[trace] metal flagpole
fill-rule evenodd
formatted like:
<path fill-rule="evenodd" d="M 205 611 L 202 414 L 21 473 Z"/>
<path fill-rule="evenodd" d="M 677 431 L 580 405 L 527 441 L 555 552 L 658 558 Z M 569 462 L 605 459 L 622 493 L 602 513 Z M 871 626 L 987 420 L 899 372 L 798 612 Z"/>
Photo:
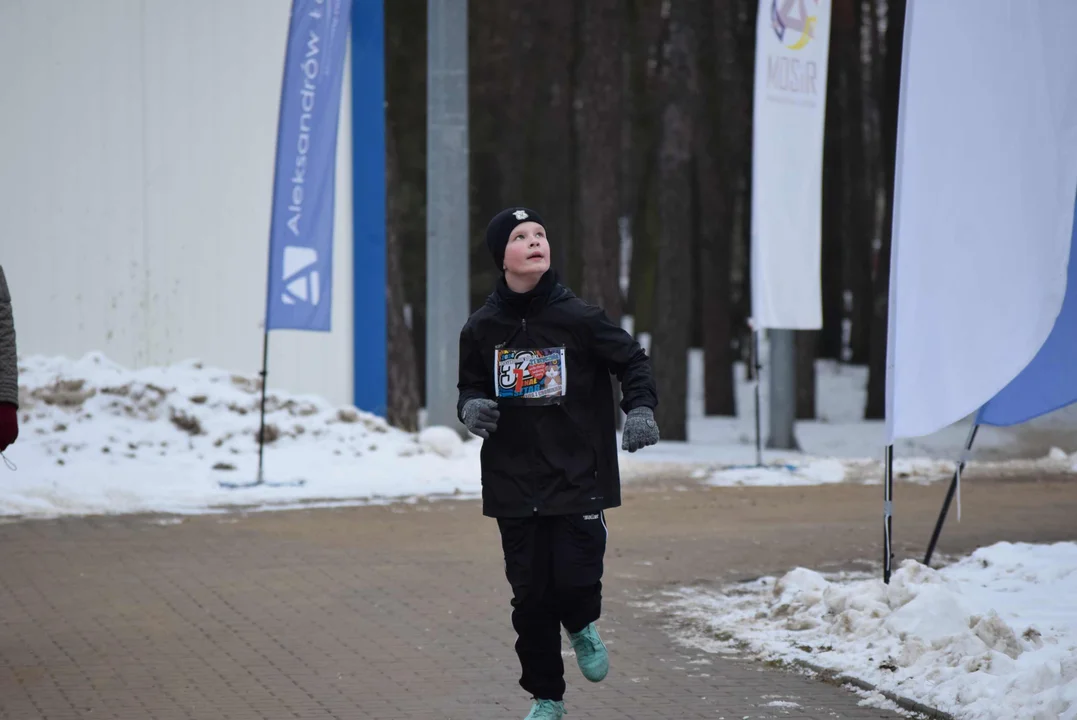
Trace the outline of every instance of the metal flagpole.
<path fill-rule="evenodd" d="M 751 362 L 754 375 L 755 423 L 756 457 L 756 467 L 763 467 L 761 429 L 760 371 L 762 366 L 759 360 L 760 332 L 753 325 L 752 330 Z"/>
<path fill-rule="evenodd" d="M 963 453 L 957 464 L 951 483 L 948 490 L 925 555 L 924 564 L 929 566 L 933 555 L 952 501 L 956 492 L 958 496 L 959 510 L 960 517 L 960 496 L 959 492 L 961 475 L 968 460 L 979 425 L 974 423 L 969 432 Z"/>
<path fill-rule="evenodd" d="M 889 584 L 892 571 L 893 552 L 892 547 L 892 521 L 893 499 L 893 444 L 885 447 L 884 466 L 884 543 L 883 576 L 884 583 Z"/>
<path fill-rule="evenodd" d="M 267 326 L 264 333 L 263 346 L 263 366 L 260 374 L 261 382 L 260 427 L 258 436 L 259 442 L 259 454 L 257 475 L 255 485 L 260 485 L 264 483 L 264 454 L 265 432 L 265 413 L 267 385 L 268 345 L 269 334 Z"/>
<path fill-rule="evenodd" d="M 264 460 L 265 412 L 267 385 L 269 328 L 270 320 L 270 296 L 272 285 L 272 278 L 267 278 L 263 332 L 263 361 L 260 373 L 261 383 L 260 422 L 258 437 L 259 447 L 257 476 L 253 482 L 236 482 L 220 481 L 218 486 L 228 489 L 246 488 L 264 485 Z M 281 85 L 281 97 L 278 108 L 278 121 L 274 152 L 274 158 L 278 158 L 280 150 L 280 134 L 283 123 L 285 106 L 284 97 L 291 55 L 290 43 L 286 43 Z M 272 272 L 273 264 L 272 260 L 273 212 L 271 207 L 269 249 L 270 260 L 267 264 L 268 272 Z M 273 187 L 276 188 L 279 174 L 279 169 L 275 162 L 274 168 Z M 294 0 L 292 10 L 294 14 L 296 8 Z M 292 31 L 291 24 L 289 30 L 289 36 Z"/>

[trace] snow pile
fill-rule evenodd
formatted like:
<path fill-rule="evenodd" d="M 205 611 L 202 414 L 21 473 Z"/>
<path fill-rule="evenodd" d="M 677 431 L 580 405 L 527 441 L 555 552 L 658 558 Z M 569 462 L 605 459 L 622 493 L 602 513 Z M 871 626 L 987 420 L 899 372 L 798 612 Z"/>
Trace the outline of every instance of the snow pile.
<path fill-rule="evenodd" d="M 20 438 L 5 454 L 19 469 L 12 473 L 0 468 L 0 514 L 36 516 L 151 511 L 190 512 L 231 505 L 257 506 L 343 499 L 367 501 L 421 495 L 473 496 L 480 491 L 477 441 L 463 442 L 453 430 L 434 426 L 417 435 L 392 428 L 384 420 L 351 407 L 335 408 L 321 398 L 267 391 L 265 479 L 294 485 L 225 490 L 219 482 L 251 482 L 257 476 L 260 379 L 203 367 L 195 362 L 134 371 L 120 367 L 96 352 L 79 359 L 29 357 L 20 364 Z"/>
<path fill-rule="evenodd" d="M 938 572 L 909 559 L 894 575 L 888 587 L 879 579 L 853 575 L 826 576 L 800 567 L 779 578 L 769 577 L 716 594 L 685 590 L 673 604 L 674 612 L 689 621 L 693 629 L 681 639 L 704 649 L 719 649 L 714 637 L 731 638 L 766 658 L 805 661 L 859 678 L 878 687 L 964 718 L 1056 718 L 1077 719 L 1077 549 L 1077 542 L 1042 545 L 999 543 Z"/>

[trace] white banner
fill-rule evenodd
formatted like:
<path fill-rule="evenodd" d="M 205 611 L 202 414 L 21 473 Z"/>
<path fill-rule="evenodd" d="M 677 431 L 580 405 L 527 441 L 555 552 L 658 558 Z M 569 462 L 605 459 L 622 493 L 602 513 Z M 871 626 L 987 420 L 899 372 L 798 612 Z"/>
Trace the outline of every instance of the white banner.
<path fill-rule="evenodd" d="M 906 21 L 900 103 L 890 288 L 887 395 L 887 440 L 927 435 L 966 417 L 996 395 L 1031 362 L 1051 332 L 1065 296 L 1077 181 L 1077 60 L 1071 37 L 1077 22 L 1077 2 L 1036 0 L 909 0 Z"/>
<path fill-rule="evenodd" d="M 817 329 L 822 327 L 820 263 L 823 141 L 824 135 L 831 0 L 759 0 L 754 91 L 752 214 L 752 311 L 755 328 Z"/>

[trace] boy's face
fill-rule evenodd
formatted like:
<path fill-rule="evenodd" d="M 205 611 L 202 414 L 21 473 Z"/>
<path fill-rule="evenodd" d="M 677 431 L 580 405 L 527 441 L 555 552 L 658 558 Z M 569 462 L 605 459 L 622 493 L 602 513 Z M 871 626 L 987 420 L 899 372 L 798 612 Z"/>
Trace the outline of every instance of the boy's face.
<path fill-rule="evenodd" d="M 517 275 L 540 275 L 546 272 L 550 266 L 550 253 L 549 246 L 543 226 L 535 222 L 527 221 L 516 226 L 511 232 L 506 246 L 504 259 L 505 271 Z"/>

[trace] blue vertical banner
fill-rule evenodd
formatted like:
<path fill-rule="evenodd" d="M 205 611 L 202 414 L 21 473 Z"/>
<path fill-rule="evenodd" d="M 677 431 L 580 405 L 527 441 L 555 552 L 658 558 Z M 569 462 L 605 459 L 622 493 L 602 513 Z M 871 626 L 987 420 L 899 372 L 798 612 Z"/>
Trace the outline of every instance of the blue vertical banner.
<path fill-rule="evenodd" d="M 328 332 L 331 328 L 332 262 L 337 135 L 346 48 L 349 35 L 351 0 L 293 0 L 281 93 L 270 238 L 266 330 L 291 329 Z"/>
<path fill-rule="evenodd" d="M 354 0 L 352 20 L 351 93 L 352 109 L 354 244 L 353 249 L 354 349 L 354 403 L 357 408 L 385 417 L 387 409 L 387 357 L 386 190 L 385 61 L 384 0 Z"/>

